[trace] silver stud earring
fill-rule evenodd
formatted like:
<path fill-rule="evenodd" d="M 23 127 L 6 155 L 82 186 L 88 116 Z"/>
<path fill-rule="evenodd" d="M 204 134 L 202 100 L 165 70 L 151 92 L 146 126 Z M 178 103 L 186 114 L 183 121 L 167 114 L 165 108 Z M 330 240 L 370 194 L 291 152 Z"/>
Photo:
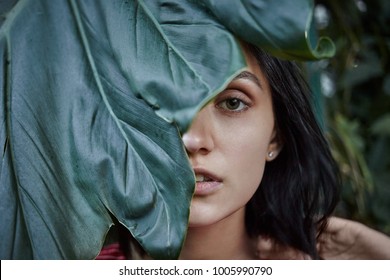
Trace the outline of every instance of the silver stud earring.
<path fill-rule="evenodd" d="M 273 151 L 269 151 L 268 153 L 268 157 L 271 158 L 274 156 L 274 152 Z"/>

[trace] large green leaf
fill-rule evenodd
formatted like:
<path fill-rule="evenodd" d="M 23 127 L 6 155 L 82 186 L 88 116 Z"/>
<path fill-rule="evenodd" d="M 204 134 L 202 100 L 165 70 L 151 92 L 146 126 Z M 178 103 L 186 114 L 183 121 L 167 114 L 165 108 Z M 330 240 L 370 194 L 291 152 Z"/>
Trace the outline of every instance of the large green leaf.
<path fill-rule="evenodd" d="M 262 0 L 258 1 L 231 1 L 209 0 L 201 0 L 223 24 L 244 40 L 251 43 L 259 46 L 277 56 L 289 59 L 311 60 L 319 58 L 329 57 L 333 56 L 335 51 L 333 43 L 329 38 L 325 37 L 317 39 L 313 17 L 314 6 L 313 1 L 308 0 L 298 1 L 285 0 L 271 1 Z"/>
<path fill-rule="evenodd" d="M 237 14 L 232 1 L 204 2 L 176 0 L 172 1 L 20 0 L 10 11 L 2 13 L 5 17 L 0 30 L 0 83 L 1 87 L 0 110 L 0 143 L 3 152 L 0 164 L 0 258 L 74 259 L 92 258 L 98 254 L 106 234 L 113 222 L 113 216 L 125 225 L 153 258 L 177 258 L 184 240 L 194 184 L 194 177 L 186 156 L 178 128 L 183 131 L 187 128 L 197 111 L 222 89 L 245 65 L 239 42 L 231 32 L 239 33 L 248 27 L 258 31 L 249 35 L 270 37 L 282 27 L 289 36 L 304 36 L 307 27 L 299 24 L 290 25 L 295 19 L 310 18 L 311 1 L 282 1 L 287 11 L 298 3 L 305 8 L 295 14 L 284 13 L 278 16 L 280 3 L 273 1 L 242 1 L 243 4 L 263 3 L 281 22 L 277 29 L 268 24 L 262 28 L 245 20 L 245 14 Z M 290 50 L 297 47 L 298 58 L 316 56 L 308 45 L 292 44 L 287 41 L 271 40 L 275 45 L 261 39 L 257 45 L 276 50 L 275 54 L 283 54 L 282 49 Z M 235 16 L 237 24 L 229 32 L 220 13 L 215 11 L 223 11 L 222 15 Z M 290 58 L 294 52 L 289 51 L 285 56 Z"/>

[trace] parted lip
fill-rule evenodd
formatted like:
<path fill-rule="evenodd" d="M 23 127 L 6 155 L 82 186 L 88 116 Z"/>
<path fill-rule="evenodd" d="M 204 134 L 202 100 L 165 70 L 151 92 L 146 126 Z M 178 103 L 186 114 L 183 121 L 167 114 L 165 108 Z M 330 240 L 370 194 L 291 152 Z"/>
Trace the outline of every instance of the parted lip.
<path fill-rule="evenodd" d="M 202 167 L 195 167 L 193 168 L 195 175 L 201 175 L 203 176 L 211 181 L 222 182 L 222 179 L 217 175 Z"/>

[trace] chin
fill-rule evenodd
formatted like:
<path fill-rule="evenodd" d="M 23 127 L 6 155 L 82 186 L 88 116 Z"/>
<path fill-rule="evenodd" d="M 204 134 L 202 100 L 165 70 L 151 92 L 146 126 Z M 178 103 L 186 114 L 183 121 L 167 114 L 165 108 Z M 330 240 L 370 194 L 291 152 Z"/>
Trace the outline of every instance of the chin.
<path fill-rule="evenodd" d="M 189 230 L 191 228 L 198 228 L 210 226 L 218 222 L 221 219 L 208 217 L 202 216 L 204 217 L 191 218 L 191 215 L 190 217 L 188 226 Z"/>

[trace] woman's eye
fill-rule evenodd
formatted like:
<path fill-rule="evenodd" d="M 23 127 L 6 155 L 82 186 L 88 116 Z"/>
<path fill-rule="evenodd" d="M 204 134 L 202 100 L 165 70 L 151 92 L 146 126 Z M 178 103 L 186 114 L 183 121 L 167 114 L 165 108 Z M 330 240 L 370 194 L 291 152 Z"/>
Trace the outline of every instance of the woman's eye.
<path fill-rule="evenodd" d="M 221 101 L 217 106 L 225 110 L 232 111 L 241 111 L 245 110 L 248 106 L 241 100 L 237 98 L 228 98 L 228 99 Z"/>

